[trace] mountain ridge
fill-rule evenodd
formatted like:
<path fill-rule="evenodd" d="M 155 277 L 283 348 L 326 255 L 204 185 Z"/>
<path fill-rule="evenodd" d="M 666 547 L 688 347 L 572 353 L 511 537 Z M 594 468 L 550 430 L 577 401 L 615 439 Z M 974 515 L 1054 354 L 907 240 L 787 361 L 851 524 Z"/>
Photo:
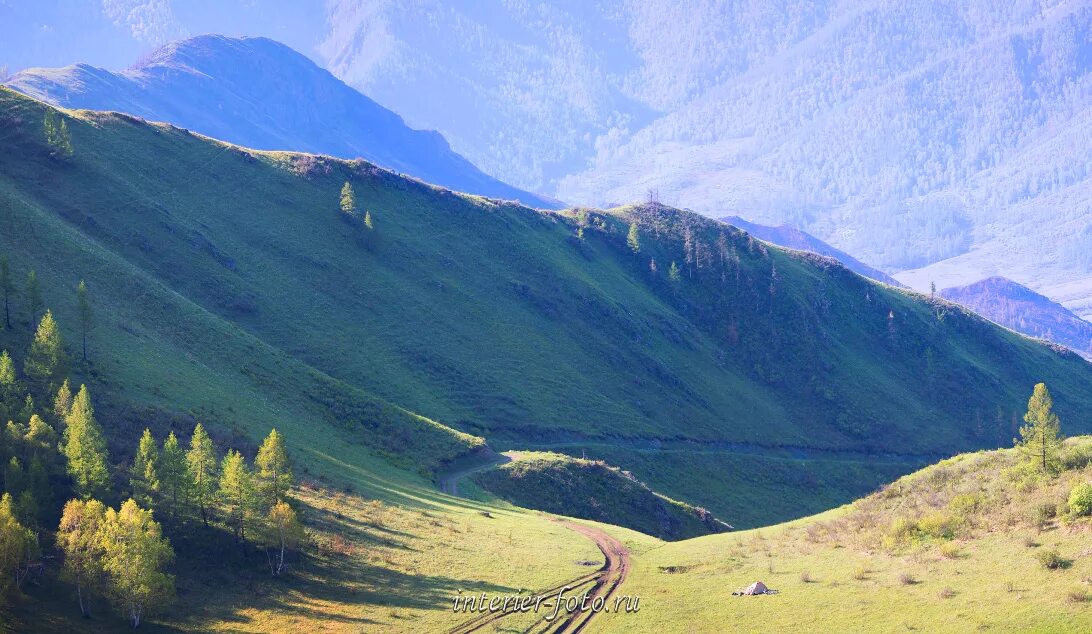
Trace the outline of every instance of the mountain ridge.
<path fill-rule="evenodd" d="M 864 263 L 847 253 L 792 225 L 784 224 L 777 226 L 764 225 L 748 221 L 735 215 L 718 218 L 723 222 L 736 226 L 761 239 L 783 247 L 812 252 L 834 258 L 851 270 L 874 280 L 895 286 L 903 285 L 887 274 Z"/>
<path fill-rule="evenodd" d="M 216 35 L 205 35 L 166 44 L 124 71 L 114 72 L 84 64 L 55 69 L 26 69 L 12 76 L 5 85 L 55 105 L 96 110 L 123 112 L 151 120 L 162 121 L 254 149 L 300 151 L 351 159 L 359 157 L 442 186 L 496 198 L 519 199 L 532 206 L 556 208 L 559 202 L 515 188 L 487 175 L 454 151 L 438 131 L 409 129 L 400 116 L 353 89 L 293 49 L 268 38 L 233 38 Z"/>
<path fill-rule="evenodd" d="M 966 286 L 945 288 L 939 292 L 940 296 L 965 306 L 1000 324 L 1031 336 L 1051 340 L 1070 348 L 1087 358 L 1092 357 L 1092 324 L 1082 319 L 1061 305 L 1021 284 L 1000 276 L 994 276 Z"/>

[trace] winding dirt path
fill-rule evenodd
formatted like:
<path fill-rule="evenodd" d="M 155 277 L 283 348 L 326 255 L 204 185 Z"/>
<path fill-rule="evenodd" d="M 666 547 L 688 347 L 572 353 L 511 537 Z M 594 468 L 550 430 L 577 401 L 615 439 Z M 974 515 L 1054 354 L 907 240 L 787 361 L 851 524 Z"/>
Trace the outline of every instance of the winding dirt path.
<path fill-rule="evenodd" d="M 617 606 L 611 600 L 625 579 L 630 567 L 630 553 L 623 543 L 600 529 L 563 518 L 550 518 L 555 522 L 592 540 L 603 554 L 605 562 L 596 572 L 573 579 L 557 586 L 536 592 L 532 597 L 557 600 L 558 593 L 563 591 L 566 597 L 588 595 L 584 604 L 590 606 L 596 603 L 606 606 L 604 610 L 614 612 Z M 538 618 L 523 631 L 528 633 L 547 634 L 578 633 L 584 631 L 598 613 L 590 609 L 567 612 L 563 609 L 552 619 L 554 607 L 550 605 L 549 609 L 544 609 Z M 491 468 L 511 460 L 505 456 L 500 456 L 494 461 L 443 475 L 439 481 L 441 490 L 450 495 L 458 496 L 458 481 L 470 475 Z M 486 612 L 449 630 L 453 634 L 463 634 L 477 631 L 517 612 Z M 582 589 L 590 584 L 590 589 Z"/>

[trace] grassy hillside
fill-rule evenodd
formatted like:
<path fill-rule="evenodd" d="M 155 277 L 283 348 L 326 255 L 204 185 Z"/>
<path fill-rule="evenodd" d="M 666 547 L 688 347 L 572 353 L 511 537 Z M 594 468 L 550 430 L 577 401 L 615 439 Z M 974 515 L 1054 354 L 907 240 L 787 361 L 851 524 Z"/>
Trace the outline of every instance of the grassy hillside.
<path fill-rule="evenodd" d="M 724 224 L 657 205 L 601 211 L 542 212 L 438 189 L 359 162 L 239 149 L 175 128 L 113 114 L 71 113 L 73 158 L 51 158 L 41 129 L 46 106 L 7 90 L 1 91 L 0 250 L 10 255 L 17 278 L 35 268 L 70 340 L 75 337 L 72 288 L 85 277 L 100 313 L 90 344 L 103 398 L 197 416 L 214 425 L 252 429 L 287 418 L 307 443 L 362 442 L 373 454 L 428 473 L 481 443 L 601 443 L 615 448 L 611 462 L 652 482 L 630 448 L 676 442 L 696 451 L 711 447 L 749 455 L 771 490 L 803 494 L 800 480 L 779 467 L 785 451 L 811 461 L 820 452 L 851 452 L 867 470 L 878 454 L 894 457 L 829 502 L 848 501 L 891 473 L 910 471 L 921 457 L 1005 442 L 1034 382 L 1049 383 L 1067 432 L 1086 430 L 1092 409 L 1092 365 L 999 328 L 956 307 L 869 282 L 824 259 L 772 248 Z M 728 488 L 706 495 L 701 478 L 689 479 L 686 459 L 657 464 L 658 477 L 680 483 L 669 494 L 743 526 L 758 521 Z M 338 211 L 339 191 L 352 181 L 360 210 L 371 212 L 373 232 Z M 640 253 L 630 253 L 624 237 L 631 221 L 640 228 Z M 335 437 L 307 433 L 318 420 L 339 431 Z M 672 260 L 681 268 L 678 282 L 667 279 Z"/>
<path fill-rule="evenodd" d="M 1070 439 L 1065 451 L 1067 469 L 1057 477 L 1036 476 L 1017 466 L 1015 450 L 1004 450 L 960 455 L 902 478 L 882 490 L 845 507 L 810 518 L 763 529 L 664 543 L 629 534 L 625 537 L 637 561 L 624 587 L 626 593 L 641 595 L 641 610 L 635 614 L 605 615 L 599 624 L 603 631 L 719 632 L 727 622 L 740 631 L 941 632 L 991 631 L 1076 632 L 1092 628 L 1092 548 L 1092 519 L 1073 516 L 1065 501 L 1079 482 L 1092 482 L 1092 437 Z M 734 597 L 729 594 L 759 579 L 780 593 L 772 596 Z"/>
<path fill-rule="evenodd" d="M 511 461 L 493 469 L 481 472 L 473 478 L 485 490 L 519 506 L 564 515 L 616 524 L 664 539 L 675 540 L 728 531 L 731 527 L 718 520 L 706 511 L 657 494 L 630 474 L 600 461 L 586 460 L 548 452 L 509 452 Z"/>

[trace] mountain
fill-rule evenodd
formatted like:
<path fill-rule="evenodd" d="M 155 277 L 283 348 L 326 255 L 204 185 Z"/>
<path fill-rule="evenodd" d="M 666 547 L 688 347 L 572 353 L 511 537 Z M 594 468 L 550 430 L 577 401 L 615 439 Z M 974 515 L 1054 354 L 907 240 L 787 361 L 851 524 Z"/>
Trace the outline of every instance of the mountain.
<path fill-rule="evenodd" d="M 1092 354 L 1092 324 L 1081 319 L 1059 304 L 1017 283 L 1002 277 L 992 277 L 966 286 L 947 288 L 940 291 L 941 296 L 964 306 L 998 323 L 1031 336 L 1050 340 L 1068 347 L 1085 356 Z"/>
<path fill-rule="evenodd" d="M 706 509 L 736 527 L 795 517 L 852 499 L 896 475 L 958 450 L 1010 443 L 1012 417 L 1023 413 L 1032 384 L 1048 383 L 1069 434 L 1087 430 L 1092 417 L 1092 367 L 1073 353 L 1010 332 L 960 307 L 864 279 L 828 258 L 770 246 L 725 223 L 661 205 L 556 212 L 458 194 L 359 161 L 250 150 L 126 115 L 88 111 L 63 112 L 74 153 L 59 158 L 42 133 L 48 105 L 3 88 L 0 92 L 0 250 L 10 258 L 16 280 L 36 269 L 47 305 L 55 309 L 66 340 L 79 340 L 72 289 L 83 278 L 94 295 L 97 318 L 90 344 L 103 419 L 123 419 L 118 411 L 187 413 L 218 429 L 260 429 L 275 420 L 310 455 L 346 442 L 428 476 L 487 442 L 497 450 L 540 449 L 607 460 L 664 495 Z M 0 345 L 25 351 L 30 323 L 18 307 L 19 330 L 0 334 Z M 340 192 L 348 181 L 373 227 L 339 208 Z M 776 503 L 755 506 L 751 497 L 765 490 Z M 625 238 L 634 224 L 640 237 L 636 254 Z"/>
<path fill-rule="evenodd" d="M 899 2 L 886 0 L 852 2 L 784 0 L 769 12 L 752 3 L 607 0 L 595 3 L 487 3 L 488 8 L 438 0 L 406 7 L 392 3 L 359 10 L 353 2 L 330 3 L 331 27 L 319 51 L 331 70 L 414 120 L 441 129 L 459 150 L 506 181 L 541 189 L 574 204 L 598 205 L 643 198 L 647 189 L 659 190 L 662 200 L 716 217 L 738 213 L 766 225 L 791 224 L 917 288 L 958 286 L 1001 274 L 1060 302 L 1082 317 L 1092 316 L 1092 151 L 1092 55 L 1087 36 L 1092 29 L 1092 4 L 1030 0 L 1000 10 L 989 0 Z"/>
<path fill-rule="evenodd" d="M 834 258 L 851 270 L 866 277 L 895 286 L 902 286 L 894 278 L 861 262 L 852 256 L 791 225 L 770 226 L 749 222 L 737 216 L 727 216 L 719 220 L 744 230 L 758 238 L 774 244 L 792 249 L 807 251 Z"/>
<path fill-rule="evenodd" d="M 28 69 L 14 75 L 6 85 L 42 100 L 62 106 L 124 112 L 151 120 L 164 121 L 243 146 L 272 150 L 292 150 L 365 160 L 453 189 L 501 199 L 517 199 L 531 206 L 557 208 L 557 202 L 510 186 L 487 175 L 451 149 L 443 136 L 434 131 L 409 129 L 401 117 L 348 86 L 298 52 L 267 38 L 232 38 L 208 34 L 169 44 L 152 53 L 133 68 L 117 73 L 81 64 L 57 69 Z"/>

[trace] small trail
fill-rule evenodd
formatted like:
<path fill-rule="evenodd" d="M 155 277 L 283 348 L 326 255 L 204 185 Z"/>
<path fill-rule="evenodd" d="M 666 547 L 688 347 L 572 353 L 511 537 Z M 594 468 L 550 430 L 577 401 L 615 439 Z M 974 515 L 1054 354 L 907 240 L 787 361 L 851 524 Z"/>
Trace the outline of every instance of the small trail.
<path fill-rule="evenodd" d="M 588 605 L 601 598 L 608 610 L 613 611 L 615 607 L 610 601 L 625 579 L 630 567 L 630 553 L 623 543 L 600 529 L 562 518 L 550 518 L 555 522 L 592 540 L 604 556 L 604 563 L 596 572 L 578 577 L 556 586 L 535 592 L 533 598 L 557 598 L 558 593 L 564 591 L 567 596 L 583 596 L 586 592 Z M 553 619 L 553 605 L 525 629 L 524 633 L 547 634 L 578 633 L 584 631 L 598 613 L 591 610 L 577 610 L 570 613 L 563 610 Z M 449 495 L 458 496 L 458 482 L 471 474 L 489 469 L 509 461 L 507 456 L 500 455 L 493 461 L 443 475 L 439 480 L 440 489 Z M 477 631 L 517 612 L 485 612 L 449 630 L 450 634 L 466 634 Z"/>
<path fill-rule="evenodd" d="M 458 485 L 459 481 L 475 473 L 491 469 L 497 466 L 511 461 L 511 458 L 502 454 L 494 454 L 488 462 L 480 464 L 460 470 L 447 473 L 439 477 L 439 488 L 445 493 L 452 496 L 461 497 L 458 491 Z"/>

